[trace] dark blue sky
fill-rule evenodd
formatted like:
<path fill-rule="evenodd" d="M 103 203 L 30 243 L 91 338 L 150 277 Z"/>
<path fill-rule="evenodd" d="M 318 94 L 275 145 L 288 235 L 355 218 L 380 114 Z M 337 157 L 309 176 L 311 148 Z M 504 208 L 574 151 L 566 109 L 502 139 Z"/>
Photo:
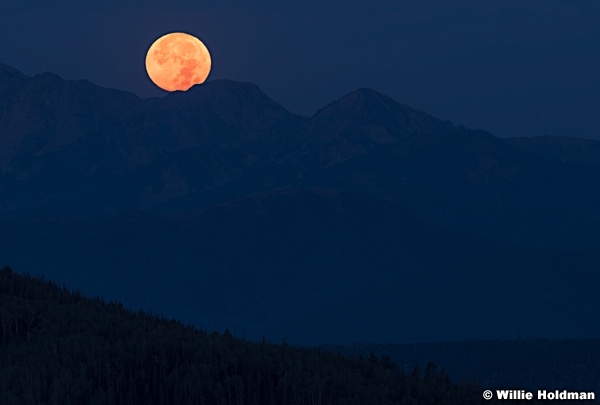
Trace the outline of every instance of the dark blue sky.
<path fill-rule="evenodd" d="M 600 139 L 600 0 L 510 0 L 418 1 L 382 0 L 374 2 L 306 0 L 292 4 L 275 0 L 241 1 L 226 0 L 214 1 L 123 1 L 107 0 L 93 4 L 78 1 L 24 0 L 11 6 L 3 5 L 0 15 L 0 60 L 30 75 L 50 71 L 68 79 L 86 79 L 99 85 L 131 91 L 144 97 L 164 94 L 147 79 L 144 66 L 145 52 L 154 39 L 170 31 L 184 31 L 196 35 L 206 43 L 213 57 L 213 70 L 209 79 L 225 78 L 256 83 L 264 91 L 293 112 L 310 115 L 331 101 L 358 87 L 371 87 L 389 95 L 398 101 L 469 127 L 486 129 L 499 136 L 569 135 Z"/>

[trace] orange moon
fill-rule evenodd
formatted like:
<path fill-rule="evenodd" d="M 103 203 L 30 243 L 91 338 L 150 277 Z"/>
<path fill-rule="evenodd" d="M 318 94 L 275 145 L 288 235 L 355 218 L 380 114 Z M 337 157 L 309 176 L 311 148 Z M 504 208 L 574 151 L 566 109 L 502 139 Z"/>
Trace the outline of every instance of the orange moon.
<path fill-rule="evenodd" d="M 150 47 L 147 53 L 145 62 L 148 75 L 157 86 L 168 91 L 187 90 L 194 85 L 203 83 L 208 76 L 211 68 L 211 58 L 207 47 L 197 38 L 186 33 L 176 32 L 167 34 L 157 39 Z"/>

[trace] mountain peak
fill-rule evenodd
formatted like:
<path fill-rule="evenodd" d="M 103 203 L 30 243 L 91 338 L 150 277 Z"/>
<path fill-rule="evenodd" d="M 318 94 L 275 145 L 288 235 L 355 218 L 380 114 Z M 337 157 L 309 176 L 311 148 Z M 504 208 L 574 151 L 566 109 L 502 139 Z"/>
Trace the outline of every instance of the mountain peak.
<path fill-rule="evenodd" d="M 340 99 L 349 99 L 358 101 L 377 100 L 383 100 L 387 99 L 391 100 L 391 98 L 382 93 L 375 90 L 371 88 L 359 88 L 350 92 L 345 95 Z"/>
<path fill-rule="evenodd" d="M 230 105 L 251 102 L 259 102 L 264 107 L 270 107 L 284 110 L 284 108 L 273 100 L 267 95 L 255 84 L 247 82 L 239 82 L 232 80 L 227 80 L 222 79 L 208 81 L 202 84 L 198 84 L 185 91 L 179 91 L 173 92 L 167 95 L 164 100 L 167 105 L 179 106 L 181 102 L 205 103 L 213 106 L 223 103 Z"/>
<path fill-rule="evenodd" d="M 232 145 L 242 143 L 253 140 L 265 131 L 269 132 L 279 126 L 297 120 L 297 117 L 267 95 L 256 85 L 252 83 L 229 80 L 212 80 L 203 84 L 194 86 L 185 92 L 175 92 L 158 101 L 157 108 L 168 111 L 172 120 L 181 120 L 187 117 L 187 123 L 192 125 L 188 132 L 193 132 L 202 136 L 203 142 Z M 208 126 L 211 122 L 218 125 L 220 129 L 211 126 L 210 132 Z M 211 135 L 215 135 L 215 139 L 211 139 Z"/>
<path fill-rule="evenodd" d="M 50 72 L 42 72 L 44 73 L 34 75 L 32 78 L 32 82 L 34 83 L 53 84 L 66 82 L 66 80 L 60 76 L 54 73 Z"/>
<path fill-rule="evenodd" d="M 393 143 L 408 135 L 415 134 L 429 134 L 450 132 L 455 128 L 450 121 L 443 121 L 428 114 L 397 102 L 391 98 L 379 92 L 369 88 L 359 88 L 341 97 L 316 113 L 306 124 L 308 129 L 319 137 L 318 142 L 334 142 L 341 139 L 346 143 L 358 143 L 364 145 Z"/>

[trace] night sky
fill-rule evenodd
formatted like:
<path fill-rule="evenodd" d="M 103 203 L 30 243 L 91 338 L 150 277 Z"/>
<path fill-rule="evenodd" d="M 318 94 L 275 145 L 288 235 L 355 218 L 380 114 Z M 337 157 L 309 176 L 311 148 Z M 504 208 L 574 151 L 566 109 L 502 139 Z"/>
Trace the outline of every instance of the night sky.
<path fill-rule="evenodd" d="M 292 3 L 272 0 L 246 1 L 128 1 L 107 0 L 100 2 L 27 0 L 3 5 L 0 15 L 0 61 L 31 75 L 51 71 L 67 79 L 86 79 L 98 85 L 131 91 L 143 97 L 164 95 L 146 76 L 144 62 L 146 50 L 156 38 L 170 31 L 184 31 L 199 37 L 210 49 L 214 61 L 210 79 L 230 79 L 255 83 L 265 92 L 293 112 L 308 115 L 348 92 L 359 87 L 370 87 L 389 95 L 400 102 L 468 127 L 486 129 L 499 136 L 567 135 L 600 139 L 600 1 L 587 0 L 416 1 L 382 0 L 375 2 L 305 0 Z"/>

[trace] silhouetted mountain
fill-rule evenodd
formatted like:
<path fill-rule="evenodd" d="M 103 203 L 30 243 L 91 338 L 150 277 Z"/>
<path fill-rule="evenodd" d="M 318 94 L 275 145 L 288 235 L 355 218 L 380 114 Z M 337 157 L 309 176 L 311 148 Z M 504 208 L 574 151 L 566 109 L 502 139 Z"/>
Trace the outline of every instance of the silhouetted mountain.
<path fill-rule="evenodd" d="M 269 333 L 301 342 L 344 340 L 426 340 L 528 336 L 561 336 L 560 324 L 544 323 L 550 306 L 564 322 L 591 325 L 581 336 L 599 333 L 591 320 L 597 316 L 596 294 L 576 280 L 595 281 L 600 243 L 600 166 L 579 158 L 582 146 L 549 156 L 519 142 L 501 140 L 484 131 L 473 131 L 415 110 L 371 89 L 354 90 L 308 118 L 291 114 L 252 84 L 218 80 L 161 98 L 141 99 L 130 93 L 101 88 L 85 81 L 66 81 L 50 73 L 28 78 L 4 67 L 0 71 L 0 117 L 0 252 L 7 262 L 98 294 L 103 294 L 211 327 L 230 327 L 254 337 Z M 485 313 L 493 313 L 498 322 L 489 321 L 477 331 L 473 327 Z M 556 285 L 570 289 L 561 294 Z"/>
<path fill-rule="evenodd" d="M 151 201 L 161 202 L 172 197 L 160 190 L 158 196 L 148 196 L 147 184 L 135 181 L 153 176 L 149 181 L 154 191 L 161 177 L 177 177 L 172 166 L 179 165 L 177 154 L 189 155 L 195 147 L 196 163 L 212 174 L 209 178 L 194 175 L 202 184 L 190 184 L 190 192 L 204 191 L 206 183 L 219 185 L 227 182 L 237 166 L 245 166 L 258 159 L 246 153 L 240 157 L 235 148 L 282 131 L 284 127 L 295 124 L 301 118 L 288 112 L 261 92 L 255 85 L 224 81 L 214 81 L 182 93 L 176 93 L 162 99 L 141 100 L 132 94 L 96 87 L 84 81 L 65 81 L 52 74 L 43 74 L 25 81 L 10 96 L 0 101 L 0 137 L 3 184 L 7 196 L 0 203 L 5 217 L 62 214 L 100 216 L 126 210 L 144 208 Z M 217 153 L 217 161 L 233 161 L 233 167 L 212 168 Z M 172 180 L 182 184 L 188 182 L 186 178 Z M 161 161 L 167 166 L 156 171 Z"/>
<path fill-rule="evenodd" d="M 65 81 L 50 73 L 26 80 L 1 103 L 6 106 L 0 116 L 3 170 L 2 185 L 7 194 L 0 202 L 3 217 L 57 214 L 92 218 L 135 209 L 169 211 L 209 205 L 257 191 L 293 187 L 322 187 L 370 193 L 405 204 L 417 213 L 469 232 L 532 246 L 591 247 L 600 243 L 600 194 L 594 190 L 600 178 L 600 168 L 569 165 L 543 159 L 515 149 L 487 133 L 465 129 L 400 104 L 373 90 L 361 89 L 350 93 L 306 119 L 289 113 L 253 85 L 228 81 L 215 81 L 160 99 L 141 100 L 129 93 L 95 87 L 89 83 Z"/>
<path fill-rule="evenodd" d="M 379 147 L 371 152 L 315 173 L 309 181 L 320 186 L 363 191 L 401 202 L 417 213 L 467 231 L 530 246 L 576 247 L 597 246 L 600 242 L 598 235 L 599 224 L 600 194 L 595 186 L 600 179 L 600 169 L 596 166 L 567 165 L 541 158 L 523 151 L 516 150 L 487 133 L 459 129 L 454 133 L 425 136 L 417 135 L 408 136 L 396 143 Z"/>
<path fill-rule="evenodd" d="M 421 134 L 442 134 L 451 132 L 454 128 L 450 122 L 439 120 L 429 115 L 398 103 L 386 96 L 371 89 L 359 89 L 348 94 L 319 111 L 302 125 L 300 130 L 304 136 L 305 146 L 298 152 L 304 155 L 311 155 L 311 159 L 317 159 L 321 165 L 328 166 L 339 163 L 352 157 L 365 154 L 377 146 L 396 143 L 408 135 Z"/>
<path fill-rule="evenodd" d="M 177 92 L 164 98 L 143 100 L 130 93 L 95 86 L 86 81 L 66 81 L 51 73 L 43 73 L 23 82 L 12 93 L 1 101 L 0 127 L 2 131 L 2 149 L 0 157 L 4 163 L 3 171 L 18 171 L 20 175 L 29 168 L 22 165 L 15 168 L 9 162 L 38 158 L 61 149 L 66 149 L 61 158 L 67 158 L 87 145 L 102 143 L 109 147 L 130 166 L 147 163 L 170 152 L 197 146 L 214 145 L 231 148 L 253 141 L 261 137 L 271 136 L 278 130 L 298 122 L 300 117 L 295 116 L 269 98 L 254 85 L 229 81 L 214 81 L 201 86 L 196 86 L 186 92 Z M 106 168 L 114 170 L 119 166 Z"/>
<path fill-rule="evenodd" d="M 550 159 L 558 160 L 564 163 L 574 163 L 591 164 L 596 165 L 600 164 L 600 141 L 594 140 L 563 136 L 539 136 L 541 137 L 521 138 L 506 138 L 503 140 L 515 148 L 525 150 Z"/>
<path fill-rule="evenodd" d="M 14 172 L 18 177 L 27 176 L 31 167 L 39 157 L 55 152 L 81 141 L 90 141 L 116 122 L 122 120 L 141 100 L 133 94 L 96 86 L 86 81 L 66 81 L 51 73 L 45 73 L 20 82 L 9 94 L 0 99 L 0 140 L 2 147 L 0 151 L 0 160 L 3 172 Z"/>
<path fill-rule="evenodd" d="M 277 135 L 277 131 L 293 125 L 302 118 L 290 113 L 263 93 L 256 85 L 225 80 L 208 82 L 200 86 L 195 86 L 186 92 L 175 92 L 162 99 L 152 99 L 146 108 L 129 116 L 115 128 L 109 136 L 111 145 L 119 149 L 129 160 L 139 164 L 148 162 L 167 153 L 191 147 L 214 145 L 227 148 L 235 148 L 262 138 Z"/>

